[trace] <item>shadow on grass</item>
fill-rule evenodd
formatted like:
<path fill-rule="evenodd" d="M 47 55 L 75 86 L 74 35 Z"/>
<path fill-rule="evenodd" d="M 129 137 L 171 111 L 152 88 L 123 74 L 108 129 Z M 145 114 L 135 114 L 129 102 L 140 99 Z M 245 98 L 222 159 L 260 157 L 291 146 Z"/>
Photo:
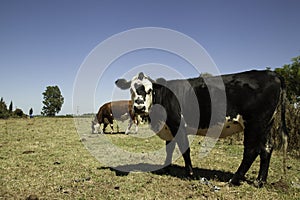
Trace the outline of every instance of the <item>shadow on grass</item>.
<path fill-rule="evenodd" d="M 121 131 L 117 132 L 118 131 L 112 132 L 105 132 L 107 131 L 103 132 L 103 134 L 111 135 L 114 134 L 125 134 L 125 131 Z"/>
<path fill-rule="evenodd" d="M 160 170 L 149 172 L 158 175 L 164 175 L 176 177 L 181 179 L 185 179 L 190 178 L 196 180 L 200 180 L 201 178 L 205 178 L 209 180 L 217 180 L 221 182 L 227 182 L 231 179 L 234 174 L 232 172 L 228 172 L 217 170 L 213 170 L 197 168 L 193 168 L 194 175 L 191 177 L 188 176 L 184 167 L 176 165 L 171 165 L 167 167 L 163 168 L 164 167 L 160 165 L 156 165 L 141 163 L 142 164 L 128 165 L 120 166 L 112 168 L 113 167 L 101 167 L 97 169 L 109 169 L 114 172 L 115 172 L 117 176 L 127 176 L 130 172 L 127 171 L 135 172 L 142 171 L 148 171 L 144 169 L 149 169 L 158 168 Z"/>

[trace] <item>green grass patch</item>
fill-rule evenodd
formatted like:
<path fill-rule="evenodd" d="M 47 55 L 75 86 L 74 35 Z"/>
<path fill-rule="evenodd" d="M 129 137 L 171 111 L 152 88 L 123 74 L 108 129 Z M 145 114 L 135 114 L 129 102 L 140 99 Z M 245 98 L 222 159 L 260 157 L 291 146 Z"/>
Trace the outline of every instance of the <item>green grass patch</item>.
<path fill-rule="evenodd" d="M 284 181 L 279 181 L 282 175 L 282 153 L 275 151 L 272 157 L 269 173 L 268 184 L 263 188 L 257 189 L 250 183 L 256 178 L 259 167 L 259 159 L 257 159 L 247 174 L 247 181 L 238 187 L 229 187 L 226 182 L 237 169 L 242 159 L 243 146 L 222 141 L 219 141 L 206 157 L 199 157 L 200 153 L 205 150 L 202 137 L 195 137 L 191 146 L 191 155 L 195 173 L 195 179 L 188 179 L 184 177 L 184 163 L 182 157 L 174 161 L 174 165 L 169 174 L 161 173 L 142 173 L 138 172 L 126 174 L 120 174 L 93 157 L 85 147 L 83 138 L 78 135 L 73 119 L 67 118 L 36 118 L 32 119 L 16 119 L 0 120 L 0 199 L 25 199 L 31 195 L 35 195 L 40 199 L 168 199 L 172 198 L 177 199 L 297 199 L 300 195 L 299 183 L 300 177 L 300 161 L 293 157 L 288 157 L 288 173 Z M 165 142 L 155 136 L 148 138 L 140 138 L 132 135 L 116 134 L 108 135 L 104 135 L 114 144 L 128 151 L 142 153 L 164 148 Z M 207 185 L 200 181 L 202 177 L 208 178 L 211 185 Z M 139 131 L 143 134 L 147 133 L 147 129 L 142 127 Z M 128 125 L 125 123 L 119 127 L 124 131 Z M 212 190 L 212 185 L 221 188 L 217 191 Z M 92 135 L 86 126 L 86 136 Z"/>

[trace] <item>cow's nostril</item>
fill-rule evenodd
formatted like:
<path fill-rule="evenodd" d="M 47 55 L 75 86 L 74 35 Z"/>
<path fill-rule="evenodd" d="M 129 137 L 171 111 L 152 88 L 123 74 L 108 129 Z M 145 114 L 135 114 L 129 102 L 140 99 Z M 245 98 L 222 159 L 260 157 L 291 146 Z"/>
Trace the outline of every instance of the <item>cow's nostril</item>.
<path fill-rule="evenodd" d="M 143 104 L 145 102 L 143 101 L 144 100 L 139 99 L 135 100 L 135 103 L 138 104 Z"/>

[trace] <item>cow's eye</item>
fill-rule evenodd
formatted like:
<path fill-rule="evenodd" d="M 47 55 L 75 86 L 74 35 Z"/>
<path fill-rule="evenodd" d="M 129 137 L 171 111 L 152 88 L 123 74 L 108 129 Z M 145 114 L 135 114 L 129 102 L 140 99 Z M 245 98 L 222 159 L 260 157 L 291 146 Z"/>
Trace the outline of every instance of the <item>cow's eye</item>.
<path fill-rule="evenodd" d="M 152 89 L 149 89 L 147 92 L 148 96 L 152 91 Z"/>

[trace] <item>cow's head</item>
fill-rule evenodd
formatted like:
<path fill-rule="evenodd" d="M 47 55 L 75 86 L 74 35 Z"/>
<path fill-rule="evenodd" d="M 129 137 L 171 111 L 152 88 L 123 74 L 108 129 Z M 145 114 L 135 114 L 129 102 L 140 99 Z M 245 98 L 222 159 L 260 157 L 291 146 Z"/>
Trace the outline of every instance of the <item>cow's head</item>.
<path fill-rule="evenodd" d="M 98 124 L 97 115 L 94 120 L 91 122 L 92 124 L 91 123 L 92 133 L 98 133 L 98 130 L 100 126 L 99 122 Z"/>
<path fill-rule="evenodd" d="M 124 79 L 118 79 L 115 83 L 119 88 L 124 90 L 126 89 L 130 89 L 132 102 L 133 102 L 133 109 L 136 114 L 149 116 L 149 111 L 152 105 L 153 87 L 153 81 L 147 76 L 146 76 L 141 72 L 130 81 L 128 81 Z"/>

